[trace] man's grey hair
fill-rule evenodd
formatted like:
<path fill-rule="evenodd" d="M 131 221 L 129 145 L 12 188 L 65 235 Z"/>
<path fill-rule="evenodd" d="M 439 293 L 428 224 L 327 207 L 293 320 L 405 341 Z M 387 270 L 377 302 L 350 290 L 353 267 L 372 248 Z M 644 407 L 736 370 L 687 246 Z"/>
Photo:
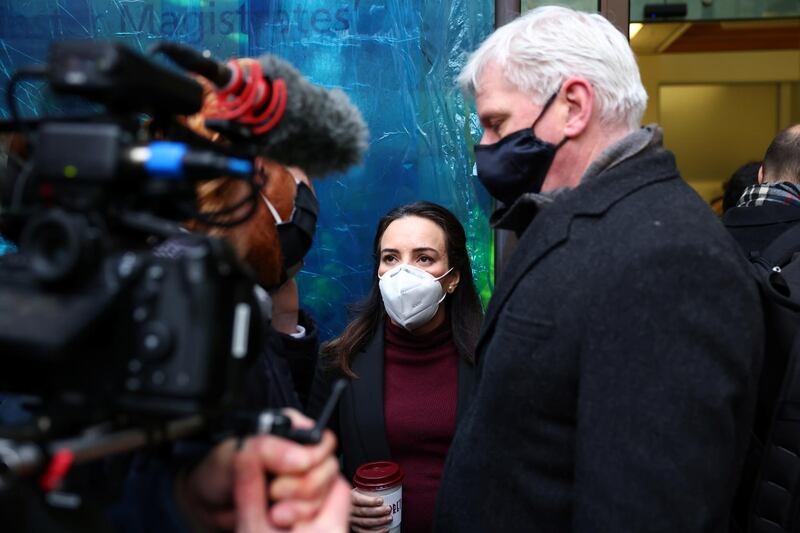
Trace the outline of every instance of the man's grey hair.
<path fill-rule="evenodd" d="M 600 15 L 584 13 L 561 7 L 549 6 L 535 9 L 496 30 L 472 55 L 458 78 L 461 88 L 474 95 L 479 89 L 479 78 L 485 66 L 490 62 L 496 62 L 504 73 L 507 81 L 531 96 L 534 103 L 541 106 L 569 76 L 582 77 L 591 83 L 601 123 L 609 125 L 623 125 L 633 130 L 638 128 L 647 103 L 647 98 L 633 53 L 625 37 L 610 22 Z"/>

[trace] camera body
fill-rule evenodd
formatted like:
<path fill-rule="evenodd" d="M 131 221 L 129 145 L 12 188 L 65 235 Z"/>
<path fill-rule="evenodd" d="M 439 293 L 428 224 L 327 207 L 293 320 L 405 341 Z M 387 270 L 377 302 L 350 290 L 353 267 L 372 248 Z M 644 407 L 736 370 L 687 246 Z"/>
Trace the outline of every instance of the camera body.
<path fill-rule="evenodd" d="M 229 395 L 240 381 L 260 341 L 259 325 L 261 313 L 254 297 L 252 278 L 241 268 L 230 247 L 222 239 L 190 234 L 153 250 L 100 252 L 87 274 L 62 285 L 42 280 L 35 263 L 55 261 L 51 258 L 41 258 L 34 242 L 31 254 L 23 246 L 20 254 L 0 260 L 0 352 L 8 370 L 0 380 L 0 390 L 36 395 L 72 420 L 95 419 L 119 413 L 146 419 L 176 417 L 219 409 L 231 403 Z M 87 227 L 81 216 L 56 209 L 31 222 L 56 233 L 55 226 Z M 53 255 L 63 261 L 74 249 Z"/>

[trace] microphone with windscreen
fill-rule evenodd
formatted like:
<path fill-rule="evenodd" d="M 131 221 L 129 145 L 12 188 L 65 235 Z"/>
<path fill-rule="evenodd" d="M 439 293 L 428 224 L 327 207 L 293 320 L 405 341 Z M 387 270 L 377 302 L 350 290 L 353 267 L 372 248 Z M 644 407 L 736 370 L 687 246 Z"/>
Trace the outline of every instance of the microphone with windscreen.
<path fill-rule="evenodd" d="M 256 59 L 248 58 L 234 59 L 224 63 L 184 45 L 164 42 L 157 45 L 155 50 L 163 53 L 184 68 L 210 80 L 213 95 L 207 99 L 202 111 L 207 128 L 221 133 L 233 141 L 252 143 L 258 154 L 286 165 L 299 167 L 311 176 L 322 176 L 330 173 L 343 171 L 361 162 L 368 143 L 368 130 L 360 111 L 340 89 L 329 90 L 309 82 L 289 63 L 271 54 L 266 54 Z"/>

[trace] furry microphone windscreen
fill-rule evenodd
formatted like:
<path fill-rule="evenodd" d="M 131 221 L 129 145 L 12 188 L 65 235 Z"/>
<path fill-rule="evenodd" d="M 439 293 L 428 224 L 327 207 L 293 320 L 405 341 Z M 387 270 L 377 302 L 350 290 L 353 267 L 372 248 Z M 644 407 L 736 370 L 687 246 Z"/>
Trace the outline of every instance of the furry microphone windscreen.
<path fill-rule="evenodd" d="M 281 78 L 285 81 L 288 95 L 285 113 L 278 124 L 257 141 L 262 155 L 287 165 L 295 165 L 303 169 L 308 175 L 318 177 L 334 172 L 341 172 L 360 162 L 367 148 L 369 133 L 361 113 L 344 92 L 338 89 L 330 90 L 311 84 L 291 64 L 267 53 L 258 59 L 263 68 L 264 76 L 273 79 Z"/>

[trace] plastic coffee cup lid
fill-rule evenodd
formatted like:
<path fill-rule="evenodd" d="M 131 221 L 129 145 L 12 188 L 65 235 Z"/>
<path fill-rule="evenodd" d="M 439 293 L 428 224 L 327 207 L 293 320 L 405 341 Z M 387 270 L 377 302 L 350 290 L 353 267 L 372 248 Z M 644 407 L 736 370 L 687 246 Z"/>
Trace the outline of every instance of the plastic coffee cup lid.
<path fill-rule="evenodd" d="M 367 463 L 359 467 L 356 472 L 353 481 L 354 485 L 360 489 L 374 491 L 382 490 L 396 486 L 401 484 L 404 477 L 402 470 L 397 463 L 389 461 L 377 461 L 375 462 Z"/>

